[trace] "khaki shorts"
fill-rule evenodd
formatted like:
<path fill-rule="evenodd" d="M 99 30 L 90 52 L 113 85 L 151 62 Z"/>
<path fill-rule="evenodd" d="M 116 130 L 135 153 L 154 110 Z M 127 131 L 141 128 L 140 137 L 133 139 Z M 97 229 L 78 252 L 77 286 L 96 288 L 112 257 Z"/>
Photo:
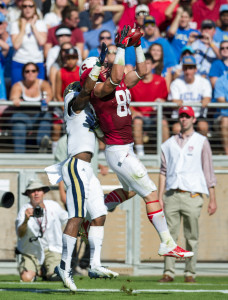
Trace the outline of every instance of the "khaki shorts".
<path fill-rule="evenodd" d="M 30 255 L 22 254 L 22 258 L 19 266 L 19 270 L 20 274 L 24 271 L 34 271 L 39 277 L 41 274 L 41 266 L 38 261 L 38 260 L 34 255 Z M 49 276 L 54 273 L 54 269 L 59 263 L 61 259 L 61 255 L 60 253 L 52 252 L 48 250 L 45 250 L 45 259 L 43 265 L 45 267 L 46 271 L 46 275 Z"/>

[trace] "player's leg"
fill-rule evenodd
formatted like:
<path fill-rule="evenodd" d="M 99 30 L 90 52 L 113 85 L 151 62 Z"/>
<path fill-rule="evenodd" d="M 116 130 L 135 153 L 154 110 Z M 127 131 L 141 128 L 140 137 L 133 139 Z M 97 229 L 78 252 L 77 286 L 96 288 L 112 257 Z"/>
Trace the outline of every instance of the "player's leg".
<path fill-rule="evenodd" d="M 108 269 L 103 267 L 101 264 L 101 251 L 103 242 L 104 234 L 104 225 L 107 212 L 107 209 L 104 203 L 104 197 L 103 192 L 98 179 L 93 175 L 90 182 L 89 197 L 87 203 L 87 207 L 88 213 L 92 220 L 90 226 L 88 235 L 88 239 L 90 247 L 90 265 L 89 274 L 90 278 L 108 278 L 117 277 L 119 274 Z"/>
<path fill-rule="evenodd" d="M 164 214 L 164 213 L 158 200 L 157 189 L 155 185 L 149 177 L 146 169 L 142 163 L 138 159 L 134 153 L 132 145 L 127 145 L 127 147 L 122 147 L 118 152 L 118 148 L 108 148 L 106 152 L 106 158 L 109 165 L 117 174 L 119 179 L 122 178 L 121 182 L 123 185 L 123 187 L 127 185 L 129 188 L 129 190 L 134 190 L 139 195 L 143 198 L 146 204 L 147 215 L 150 221 L 154 226 L 158 233 L 161 240 L 161 244 L 159 250 L 159 255 L 169 256 L 184 257 L 188 257 L 194 254 L 191 252 L 187 252 L 183 249 L 177 246 L 169 232 Z"/>
<path fill-rule="evenodd" d="M 56 274 L 60 276 L 67 287 L 73 291 L 78 290 L 74 282 L 72 273 L 71 264 L 72 256 L 75 246 L 77 239 L 78 230 L 81 223 L 86 214 L 86 207 L 85 203 L 88 196 L 89 190 L 89 182 L 92 175 L 92 169 L 90 165 L 80 160 L 76 159 L 72 156 L 64 165 L 62 170 L 64 182 L 67 187 L 66 201 L 68 209 L 68 214 L 69 218 L 63 234 L 63 247 L 61 260 L 60 265 L 55 268 Z"/>
<path fill-rule="evenodd" d="M 120 188 L 114 190 L 108 194 L 105 194 L 104 196 L 105 200 L 104 200 L 108 211 L 109 211 L 113 209 L 120 204 L 129 199 L 135 196 L 137 194 L 133 191 L 127 191 L 122 188 Z"/>

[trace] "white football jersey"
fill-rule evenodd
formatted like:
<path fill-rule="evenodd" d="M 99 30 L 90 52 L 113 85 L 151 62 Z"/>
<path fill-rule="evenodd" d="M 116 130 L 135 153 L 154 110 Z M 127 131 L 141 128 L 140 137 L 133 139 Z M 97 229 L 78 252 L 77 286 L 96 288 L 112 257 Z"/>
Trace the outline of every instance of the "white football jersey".
<path fill-rule="evenodd" d="M 64 102 L 64 119 L 66 123 L 66 130 L 68 138 L 68 156 L 72 157 L 73 156 L 79 153 L 86 152 L 91 152 L 93 155 L 95 148 L 95 143 L 96 139 L 95 134 L 90 128 L 88 123 L 86 122 L 86 118 L 87 114 L 91 111 L 89 103 L 84 110 L 77 114 L 70 109 L 70 114 L 69 116 L 68 107 L 69 103 L 72 99 L 72 92 L 66 95 Z M 74 92 L 74 97 L 80 93 L 78 92 Z"/>

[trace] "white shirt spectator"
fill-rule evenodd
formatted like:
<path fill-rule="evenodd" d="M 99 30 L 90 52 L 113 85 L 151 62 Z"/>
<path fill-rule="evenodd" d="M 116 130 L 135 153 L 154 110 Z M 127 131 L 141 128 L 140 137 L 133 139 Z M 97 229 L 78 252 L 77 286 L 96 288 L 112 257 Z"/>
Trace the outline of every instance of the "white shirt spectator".
<path fill-rule="evenodd" d="M 207 97 L 212 97 L 212 90 L 211 85 L 209 81 L 203 77 L 199 75 L 195 75 L 195 79 L 193 83 L 189 84 L 185 82 L 184 78 L 178 78 L 171 83 L 170 88 L 170 93 L 167 100 L 172 101 L 173 99 L 178 100 L 182 100 L 184 105 L 187 105 L 188 102 L 194 102 L 198 103 L 201 102 L 202 98 Z M 194 108 L 195 116 L 196 118 L 200 116 L 200 113 L 201 107 L 192 107 Z M 178 113 L 177 110 L 174 110 L 171 117 L 175 119 L 179 118 L 178 117 Z"/>
<path fill-rule="evenodd" d="M 26 64 L 27 62 L 31 61 L 34 63 L 40 63 L 44 61 L 43 51 L 43 47 L 39 46 L 35 37 L 32 30 L 31 26 L 28 22 L 26 25 L 25 34 L 23 38 L 23 41 L 20 48 L 14 52 L 12 60 L 22 64 Z M 36 27 L 39 32 L 47 32 L 47 28 L 46 25 L 43 20 L 37 20 L 35 24 Z M 10 33 L 11 35 L 20 33 L 18 21 L 12 23 Z"/>
<path fill-rule="evenodd" d="M 54 12 L 51 12 L 47 13 L 44 17 L 44 21 L 48 28 L 55 27 L 53 26 L 58 26 L 61 22 L 62 19 L 55 13 Z"/>

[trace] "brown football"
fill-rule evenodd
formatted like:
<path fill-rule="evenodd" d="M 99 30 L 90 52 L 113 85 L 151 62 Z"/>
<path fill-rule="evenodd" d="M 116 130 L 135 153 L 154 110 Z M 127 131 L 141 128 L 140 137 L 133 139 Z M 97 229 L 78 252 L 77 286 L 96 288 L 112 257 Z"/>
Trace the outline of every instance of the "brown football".
<path fill-rule="evenodd" d="M 137 43 L 143 34 L 144 33 L 141 33 L 139 28 L 135 29 L 136 28 L 133 28 L 129 30 L 128 35 L 129 36 L 131 36 L 129 40 L 128 47 L 133 46 Z"/>

